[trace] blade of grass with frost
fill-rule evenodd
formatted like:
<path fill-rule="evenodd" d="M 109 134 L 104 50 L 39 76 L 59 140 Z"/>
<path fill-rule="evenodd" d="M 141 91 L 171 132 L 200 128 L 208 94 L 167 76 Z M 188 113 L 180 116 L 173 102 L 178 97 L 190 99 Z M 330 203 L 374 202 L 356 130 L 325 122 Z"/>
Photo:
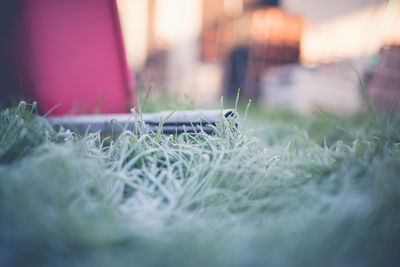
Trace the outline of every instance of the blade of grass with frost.
<path fill-rule="evenodd" d="M 175 112 L 176 111 L 171 111 L 165 118 L 160 121 L 156 134 L 156 142 L 159 143 L 161 138 L 161 136 L 163 132 L 163 127 L 164 123 L 168 121 Z"/>
<path fill-rule="evenodd" d="M 376 118 L 377 114 L 376 108 L 375 108 L 373 104 L 367 88 L 364 81 L 361 76 L 360 72 L 358 71 L 354 65 L 351 65 L 353 71 L 356 75 L 360 89 L 361 89 L 362 95 L 368 107 L 368 110 L 370 114 L 369 118 Z"/>

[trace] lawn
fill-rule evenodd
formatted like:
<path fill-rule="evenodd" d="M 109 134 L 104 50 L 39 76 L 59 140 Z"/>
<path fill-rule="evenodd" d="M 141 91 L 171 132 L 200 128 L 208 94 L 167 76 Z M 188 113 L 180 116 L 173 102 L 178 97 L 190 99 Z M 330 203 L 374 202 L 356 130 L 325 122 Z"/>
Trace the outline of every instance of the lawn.
<path fill-rule="evenodd" d="M 400 255 L 400 114 L 385 115 L 373 112 L 346 119 L 321 112 L 308 117 L 282 111 L 263 111 L 250 108 L 248 113 L 240 111 L 239 129 L 234 129 L 233 119 L 225 119 L 217 126 L 215 135 L 198 134 L 164 135 L 157 133 L 149 133 L 142 124 L 137 133 L 126 132 L 119 136 L 103 137 L 100 133 L 81 135 L 63 130 L 55 132 L 43 117 L 36 115 L 35 106 L 21 102 L 17 108 L 0 111 L 0 266 L 399 266 Z"/>

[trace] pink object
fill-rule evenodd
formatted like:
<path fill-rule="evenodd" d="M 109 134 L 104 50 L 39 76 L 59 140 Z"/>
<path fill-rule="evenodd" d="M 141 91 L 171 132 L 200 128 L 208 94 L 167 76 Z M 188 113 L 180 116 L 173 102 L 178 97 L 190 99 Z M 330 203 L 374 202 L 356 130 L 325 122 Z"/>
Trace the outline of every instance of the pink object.
<path fill-rule="evenodd" d="M 123 43 L 118 14 L 115 0 L 23 0 L 21 8 L 20 27 L 17 38 L 20 49 L 19 55 L 24 79 L 23 88 L 32 98 L 38 102 L 42 112 L 46 112 L 57 105 L 62 104 L 50 114 L 57 115 L 76 113 L 119 113 L 126 112 L 136 104 L 136 96 L 133 87 L 133 80 L 128 69 Z"/>

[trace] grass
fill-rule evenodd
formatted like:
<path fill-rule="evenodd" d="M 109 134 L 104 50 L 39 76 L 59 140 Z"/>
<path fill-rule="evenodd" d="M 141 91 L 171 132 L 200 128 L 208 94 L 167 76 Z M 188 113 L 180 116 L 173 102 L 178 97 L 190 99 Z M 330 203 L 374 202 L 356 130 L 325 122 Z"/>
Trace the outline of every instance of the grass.
<path fill-rule="evenodd" d="M 137 133 L 125 132 L 119 136 L 104 141 L 98 133 L 81 136 L 64 130 L 55 133 L 44 118 L 35 115 L 35 106 L 22 103 L 17 108 L 1 111 L 0 119 L 0 266 L 397 266 L 399 261 L 400 229 L 400 115 L 389 117 L 379 114 L 371 118 L 360 117 L 345 120 L 326 114 L 308 118 L 285 112 L 267 113 L 260 116 L 249 113 L 247 125 L 242 121 L 239 131 L 233 129 L 230 119 L 221 121 L 212 137 L 204 134 L 184 134 L 177 136 L 148 133 L 142 124 Z"/>

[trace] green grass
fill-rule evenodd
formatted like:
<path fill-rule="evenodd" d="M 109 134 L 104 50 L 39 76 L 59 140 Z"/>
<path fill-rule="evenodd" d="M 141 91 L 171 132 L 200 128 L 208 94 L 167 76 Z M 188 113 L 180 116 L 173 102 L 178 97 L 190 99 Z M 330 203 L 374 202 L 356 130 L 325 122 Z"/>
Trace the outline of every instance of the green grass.
<path fill-rule="evenodd" d="M 250 113 L 246 122 L 241 121 L 239 131 L 232 129 L 233 122 L 228 119 L 219 124 L 215 136 L 186 134 L 176 136 L 148 133 L 142 124 L 138 133 L 126 132 L 112 139 L 104 140 L 99 133 L 81 136 L 68 131 L 54 132 L 44 118 L 35 115 L 35 107 L 22 103 L 17 108 L 0 112 L 0 266 L 398 266 L 400 241 L 400 131 L 399 114 L 391 118 L 378 114 L 372 118 L 363 116 L 346 120 L 326 114 L 308 118 L 286 112 Z"/>

